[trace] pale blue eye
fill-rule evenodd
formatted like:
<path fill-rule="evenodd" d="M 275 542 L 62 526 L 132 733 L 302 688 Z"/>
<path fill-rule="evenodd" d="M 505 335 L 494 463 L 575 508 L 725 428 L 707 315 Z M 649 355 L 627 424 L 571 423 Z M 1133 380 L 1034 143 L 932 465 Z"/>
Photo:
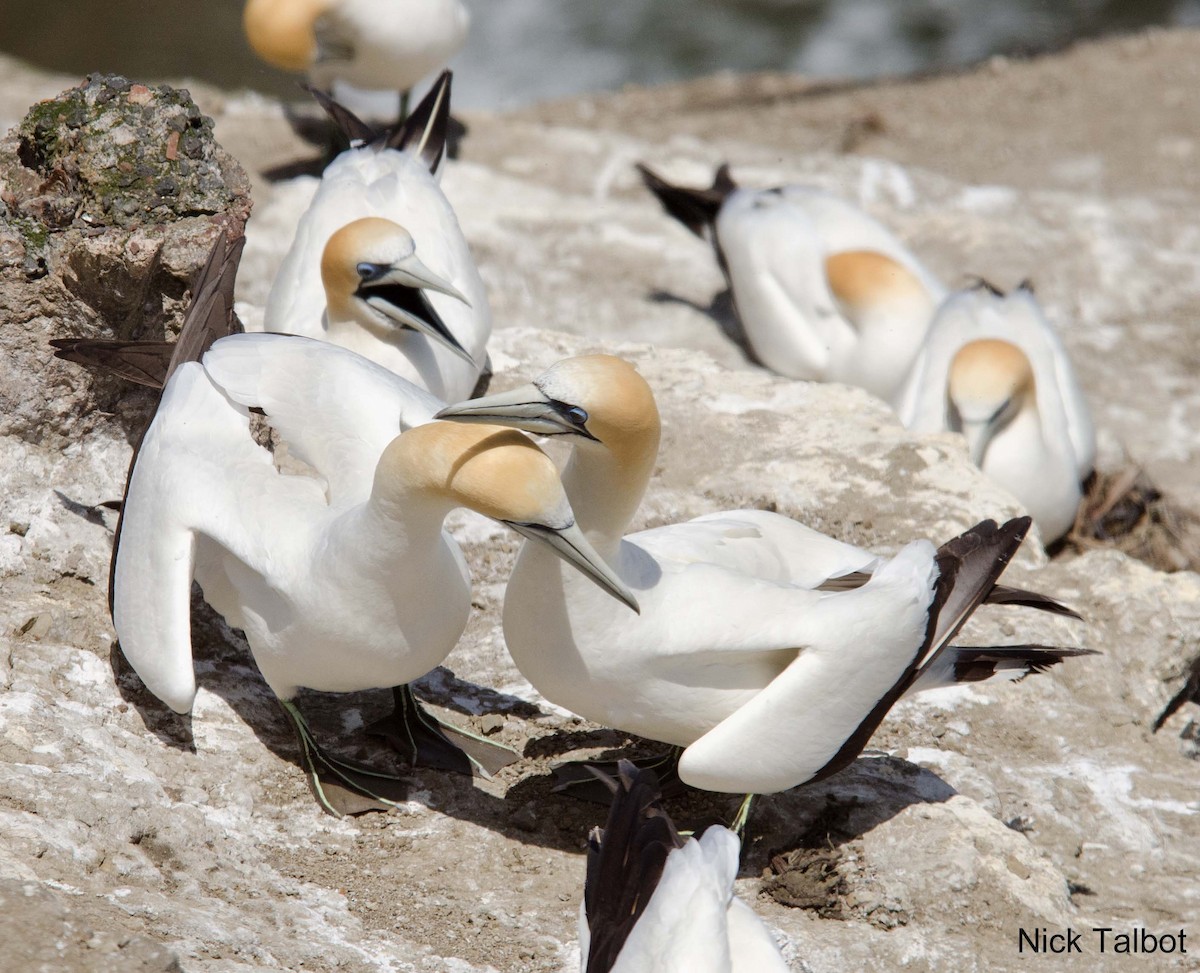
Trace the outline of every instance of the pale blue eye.
<path fill-rule="evenodd" d="M 564 411 L 565 416 L 573 423 L 577 425 L 585 425 L 589 418 L 587 411 L 580 407 L 576 406 L 569 406 Z"/>

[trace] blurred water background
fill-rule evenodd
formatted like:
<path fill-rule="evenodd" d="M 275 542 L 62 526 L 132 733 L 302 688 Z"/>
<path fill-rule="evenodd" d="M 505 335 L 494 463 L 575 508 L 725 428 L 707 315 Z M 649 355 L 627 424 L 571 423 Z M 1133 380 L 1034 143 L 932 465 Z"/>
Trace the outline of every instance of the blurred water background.
<path fill-rule="evenodd" d="M 998 54 L 1028 54 L 1060 48 L 1076 39 L 1136 30 L 1151 25 L 1200 25 L 1200 0 L 466 0 L 474 18 L 468 46 L 456 61 L 455 103 L 468 108 L 509 108 L 537 100 L 640 83 L 679 80 L 720 71 L 782 70 L 829 78 L 860 78 L 935 70 L 964 65 Z M 81 75 L 93 71 L 114 71 L 144 80 L 191 77 L 229 88 L 247 87 L 287 96 L 297 93 L 293 79 L 256 61 L 240 32 L 241 0 L 0 0 L 0 49 L 45 68 Z"/>

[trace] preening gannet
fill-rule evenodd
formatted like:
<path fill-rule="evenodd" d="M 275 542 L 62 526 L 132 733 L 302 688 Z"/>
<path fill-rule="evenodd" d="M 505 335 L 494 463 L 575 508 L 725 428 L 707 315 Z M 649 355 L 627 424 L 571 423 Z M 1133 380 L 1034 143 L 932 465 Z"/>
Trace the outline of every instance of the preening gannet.
<path fill-rule="evenodd" d="M 828 776 L 852 762 L 900 694 L 946 680 L 1036 672 L 1082 650 L 1021 646 L 960 650 L 948 644 L 978 604 L 997 592 L 998 599 L 1074 614 L 1043 597 L 995 587 L 995 581 L 1020 544 L 1030 521 L 984 522 L 938 548 L 920 539 L 887 560 L 829 538 L 780 515 L 754 510 L 731 511 L 623 536 L 644 492 L 656 460 L 661 427 L 651 389 L 628 362 L 598 354 L 559 362 L 528 386 L 449 407 L 438 417 L 510 424 L 541 435 L 569 437 L 574 448 L 562 478 L 580 525 L 596 550 L 638 597 L 641 615 L 594 595 L 530 544 L 523 547 L 508 586 L 504 606 L 504 636 L 515 664 L 544 697 L 595 722 L 686 748 L 678 768 L 683 782 L 716 792 L 769 793 Z"/>
<path fill-rule="evenodd" d="M 263 330 L 318 338 L 352 349 L 447 401 L 471 396 L 486 366 L 486 344 L 491 332 L 491 315 L 485 290 L 452 208 L 433 177 L 444 150 L 451 80 L 447 71 L 394 137 L 369 140 L 340 154 L 326 169 L 310 207 L 300 219 L 293 242 L 271 287 L 264 315 Z M 371 130 L 342 107 L 323 98 L 322 102 L 356 139 L 369 137 Z"/>
<path fill-rule="evenodd" d="M 252 48 L 265 61 L 286 71 L 305 72 L 314 84 L 329 91 L 336 81 L 362 89 L 387 89 L 405 93 L 421 79 L 442 68 L 465 43 L 471 17 L 461 0 L 247 0 L 243 13 L 243 29 Z"/>
<path fill-rule="evenodd" d="M 675 187 L 639 163 L 642 178 L 670 214 L 714 246 L 717 259 L 727 279 L 751 356 L 768 368 L 788 377 L 855 384 L 892 403 L 915 355 L 944 288 L 890 231 L 852 204 L 817 188 L 793 185 L 766 190 L 741 189 L 722 165 L 709 189 Z"/>
<path fill-rule="evenodd" d="M 734 894 L 733 884 L 738 872 L 740 841 L 734 833 L 721 826 L 710 826 L 699 839 L 681 837 L 660 804 L 659 784 L 653 773 L 622 760 L 617 778 L 608 781 L 614 792 L 605 829 L 594 828 L 588 840 L 587 880 L 579 920 L 581 973 L 785 973 L 788 969 L 771 935 L 752 908 Z"/>
<path fill-rule="evenodd" d="M 114 623 L 123 652 L 151 691 L 177 712 L 190 711 L 196 691 L 190 643 L 189 592 L 194 577 L 208 601 L 232 626 L 243 629 L 260 670 L 294 724 L 314 791 L 326 809 L 336 812 L 317 775 L 331 774 L 351 789 L 376 797 L 371 780 L 386 776 L 328 755 L 317 746 L 291 700 L 300 687 L 337 692 L 405 684 L 439 664 L 459 639 L 470 609 L 470 582 L 461 553 L 441 524 L 451 509 L 461 505 L 512 525 L 524 535 L 545 542 L 631 604 L 634 599 L 590 547 L 575 523 L 553 465 L 527 438 L 511 430 L 424 422 L 440 402 L 379 366 L 334 345 L 291 336 L 235 335 L 217 342 L 199 362 L 186 363 L 173 372 L 132 466 L 114 560 L 112 602 Z M 261 409 L 297 457 L 320 476 L 284 475 L 250 434 L 248 406 Z"/>
<path fill-rule="evenodd" d="M 959 431 L 967 437 L 971 458 L 987 475 L 1014 495 L 1032 515 L 1045 543 L 1052 543 L 1071 529 L 1082 495 L 1081 484 L 1092 471 L 1096 449 L 1094 429 L 1088 406 L 1063 343 L 1042 312 L 1031 290 L 1023 286 L 1005 295 L 984 284 L 952 295 L 938 312 L 906 383 L 899 405 L 900 418 L 916 432 Z"/>

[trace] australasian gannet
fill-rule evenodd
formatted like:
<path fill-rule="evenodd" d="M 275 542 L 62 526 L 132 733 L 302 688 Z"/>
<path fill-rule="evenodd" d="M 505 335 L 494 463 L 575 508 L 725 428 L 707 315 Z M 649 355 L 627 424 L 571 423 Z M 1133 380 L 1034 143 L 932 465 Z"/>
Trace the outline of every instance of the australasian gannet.
<path fill-rule="evenodd" d="M 295 334 L 333 342 L 358 352 L 447 401 L 471 396 L 487 367 L 486 345 L 492 326 L 487 294 L 455 215 L 434 176 L 444 152 L 452 79 L 447 71 L 406 122 L 393 136 L 374 138 L 371 130 L 343 107 L 322 97 L 321 102 L 359 144 L 340 154 L 325 171 L 309 209 L 303 215 L 268 296 L 263 323 L 264 331 Z"/>
<path fill-rule="evenodd" d="M 1085 650 L 1019 646 L 959 649 L 948 644 L 979 603 L 990 599 L 1074 614 L 1042 596 L 994 585 L 1028 529 L 1028 517 L 999 526 L 988 520 L 936 549 L 929 541 L 914 541 L 889 560 L 844 544 L 780 515 L 758 510 L 731 511 L 624 536 L 648 483 L 657 456 L 660 426 L 653 393 L 631 364 L 599 354 L 560 362 L 528 386 L 449 407 L 439 417 L 510 424 L 536 434 L 567 437 L 574 448 L 562 478 L 582 529 L 598 552 L 638 597 L 641 615 L 597 597 L 529 544 L 523 547 L 507 589 L 504 610 L 505 641 L 518 668 L 547 699 L 593 721 L 682 747 L 679 776 L 690 785 L 722 792 L 772 792 L 828 776 L 853 761 L 897 698 L 910 689 L 999 674 L 1010 678 L 1041 670 Z"/>
<path fill-rule="evenodd" d="M 1081 484 L 1092 472 L 1096 449 L 1094 428 L 1087 404 L 1064 345 L 1026 285 L 1006 295 L 984 283 L 951 296 L 938 311 L 899 400 L 900 419 L 914 432 L 959 431 L 966 436 L 972 461 L 1019 500 L 1034 518 L 1044 542 L 1052 543 L 1071 529 L 1082 495 Z"/>
<path fill-rule="evenodd" d="M 248 0 L 243 11 L 243 29 L 252 49 L 265 61 L 286 71 L 305 72 L 314 84 L 328 91 L 338 81 L 362 89 L 407 92 L 419 81 L 443 67 L 465 42 L 470 22 L 469 12 L 460 0 Z"/>
<path fill-rule="evenodd" d="M 671 215 L 712 244 L 731 291 L 751 358 L 787 377 L 855 384 L 892 403 L 919 347 L 933 311 L 945 292 L 941 284 L 889 230 L 851 203 L 814 187 L 791 185 L 765 190 L 742 189 L 731 179 L 727 165 L 721 167 L 709 189 L 685 188 L 668 183 L 643 164 L 638 166 L 645 183 Z"/>
<path fill-rule="evenodd" d="M 658 780 L 651 771 L 637 769 L 631 762 L 620 761 L 617 779 L 608 781 L 614 792 L 605 829 L 596 828 L 589 834 L 587 876 L 578 922 L 582 973 L 784 973 L 788 969 L 770 933 L 753 909 L 733 893 L 741 845 L 736 835 L 720 825 L 710 826 L 699 839 L 681 837 L 660 803 Z"/>
<path fill-rule="evenodd" d="M 307 338 L 276 335 L 235 335 L 217 342 L 199 362 L 186 363 L 173 372 L 132 466 L 113 558 L 112 617 L 123 652 L 152 692 L 179 713 L 190 710 L 197 690 L 191 657 L 189 591 L 194 577 L 207 600 L 233 626 L 243 629 L 264 679 L 280 699 L 301 741 L 303 762 L 318 799 L 327 810 L 337 811 L 319 783 L 321 772 L 370 797 L 378 796 L 373 782 L 389 776 L 331 756 L 317 746 L 292 701 L 299 687 L 338 692 L 405 684 L 440 663 L 458 640 L 470 611 L 470 582 L 461 553 L 441 523 L 454 506 L 468 506 L 552 547 L 632 604 L 636 604 L 579 532 L 551 461 L 512 429 L 483 429 L 465 437 L 457 424 L 423 423 L 439 403 L 428 393 L 349 351 Z M 309 464 L 318 476 L 283 475 L 249 432 L 249 406 L 261 409 L 298 459 Z"/>

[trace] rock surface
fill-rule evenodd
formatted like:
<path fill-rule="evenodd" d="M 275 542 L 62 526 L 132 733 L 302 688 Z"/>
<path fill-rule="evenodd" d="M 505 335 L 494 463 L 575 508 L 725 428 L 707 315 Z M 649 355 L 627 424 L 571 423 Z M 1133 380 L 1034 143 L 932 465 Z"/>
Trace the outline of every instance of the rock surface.
<path fill-rule="evenodd" d="M 0 433 L 61 448 L 94 428 L 94 415 L 124 410 L 129 428 L 140 425 L 151 397 L 143 394 L 126 400 L 121 382 L 83 377 L 75 367 L 45 357 L 49 337 L 161 338 L 178 332 L 184 292 L 221 230 L 240 237 L 250 210 L 249 185 L 243 169 L 214 141 L 211 119 L 201 113 L 187 91 L 137 84 L 116 76 L 91 76 L 86 82 L 34 106 L 0 143 L 0 306 L 7 354 L 0 364 Z"/>
<path fill-rule="evenodd" d="M 890 552 L 915 535 L 942 540 L 985 516 L 1011 516 L 1018 506 L 970 466 L 956 437 L 912 438 L 865 392 L 786 381 L 749 367 L 724 336 L 720 277 L 705 247 L 667 219 L 638 187 L 629 163 L 644 157 L 680 179 L 703 180 L 726 157 L 748 184 L 806 180 L 851 195 L 893 226 L 947 279 L 969 271 L 1009 284 L 1029 274 L 1078 362 L 1102 432 L 1102 466 L 1132 452 L 1185 506 L 1200 509 L 1196 234 L 1200 192 L 1193 167 L 1171 184 L 1158 146 L 1187 157 L 1197 126 L 1174 128 L 1196 99 L 1156 116 L 1141 104 L 1160 97 L 1156 79 L 1197 70 L 1200 35 L 1183 33 L 1096 44 L 1050 59 L 938 80 L 823 92 L 789 79 L 725 79 L 473 119 L 465 156 L 443 179 L 493 295 L 495 390 L 517 385 L 562 356 L 602 348 L 632 357 L 659 395 L 665 426 L 662 459 L 638 525 L 649 526 L 733 506 L 771 507 L 853 542 Z M 621 746 L 623 736 L 582 723 L 540 700 L 505 657 L 498 614 L 517 539 L 474 516 L 452 518 L 475 574 L 477 611 L 448 667 L 425 680 L 426 696 L 527 755 L 489 783 L 419 771 L 403 810 L 341 821 L 321 816 L 303 784 L 287 729 L 240 639 L 206 611 L 196 610 L 197 710 L 181 720 L 148 694 L 116 653 L 104 603 L 110 526 L 91 505 L 119 494 L 130 450 L 124 425 L 98 415 L 83 429 L 60 387 L 0 441 L 0 894 L 4 928 L 24 934 L 28 953 L 0 950 L 0 970 L 206 970 L 571 970 L 585 835 L 604 810 L 551 795 L 546 766 L 572 750 Z M 1110 549 L 1051 559 L 1027 544 L 1010 580 L 1055 594 L 1084 613 L 1086 625 L 1000 607 L 979 613 L 963 641 L 1084 644 L 1104 652 L 1018 684 L 939 691 L 898 705 L 871 742 L 877 752 L 823 783 L 761 801 L 738 888 L 774 929 L 794 970 L 1194 969 L 1200 940 L 1188 956 L 1100 956 L 1089 938 L 1082 959 L 1019 955 L 1018 930 L 1143 926 L 1157 933 L 1200 929 L 1200 832 L 1193 702 L 1150 732 L 1164 706 L 1185 691 L 1200 654 L 1200 581 L 1194 573 L 1163 574 Z M 254 319 L 314 183 L 304 178 L 271 185 L 258 178 L 240 289 L 245 317 Z M 258 174 L 300 153 L 276 104 L 200 90 L 197 97 L 229 150 Z M 386 693 L 301 697 L 319 735 L 373 760 L 386 759 L 357 732 L 389 705 Z M 683 828 L 731 816 L 736 800 L 692 793 L 670 806 Z M 24 116 L 6 92 L 38 93 L 43 80 L 6 65 L 0 119 Z M 836 133 L 869 108 L 881 114 L 848 153 Z M 1142 167 L 1112 132 L 1137 130 L 1155 161 Z M 977 156 L 999 139 L 992 167 Z M 1019 125 L 1000 109 L 1021 101 Z"/>

